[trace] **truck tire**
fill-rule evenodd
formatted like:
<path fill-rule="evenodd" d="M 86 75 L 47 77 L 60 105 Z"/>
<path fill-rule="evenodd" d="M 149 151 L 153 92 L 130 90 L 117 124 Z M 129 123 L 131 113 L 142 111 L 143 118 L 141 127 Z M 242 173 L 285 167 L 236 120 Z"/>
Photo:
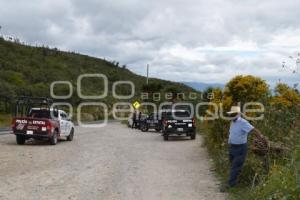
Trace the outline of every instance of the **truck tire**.
<path fill-rule="evenodd" d="M 140 128 L 142 132 L 147 132 L 148 130 L 148 126 L 144 124 L 141 124 L 141 128 Z"/>
<path fill-rule="evenodd" d="M 58 136 L 57 131 L 55 131 L 50 139 L 50 144 L 52 145 L 56 145 L 58 140 Z"/>
<path fill-rule="evenodd" d="M 73 127 L 70 133 L 68 137 L 67 135 L 67 141 L 72 141 L 74 136 L 74 129 Z"/>
<path fill-rule="evenodd" d="M 26 139 L 25 136 L 21 135 L 16 135 L 16 141 L 18 145 L 22 145 L 25 144 Z"/>
<path fill-rule="evenodd" d="M 154 129 L 157 131 L 155 132 L 160 132 L 162 130 L 159 128 Z"/>

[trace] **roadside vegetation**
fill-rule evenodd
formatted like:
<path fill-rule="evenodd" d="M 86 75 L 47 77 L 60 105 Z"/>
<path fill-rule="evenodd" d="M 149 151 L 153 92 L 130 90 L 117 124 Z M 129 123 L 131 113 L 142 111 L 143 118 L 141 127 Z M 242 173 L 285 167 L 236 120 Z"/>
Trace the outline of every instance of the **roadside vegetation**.
<path fill-rule="evenodd" d="M 12 118 L 11 114 L 0 114 L 0 128 L 7 127 L 10 125 Z"/>
<path fill-rule="evenodd" d="M 258 77 L 248 76 L 237 76 L 228 82 L 224 91 L 217 88 L 211 89 L 215 95 L 211 102 L 216 103 L 223 108 L 223 115 L 234 104 L 240 102 L 243 107 L 243 103 L 254 101 L 261 102 L 265 106 L 264 119 L 259 121 L 250 121 L 256 128 L 260 129 L 263 134 L 268 137 L 271 142 L 271 147 L 269 151 L 265 156 L 255 151 L 253 144 L 253 136 L 250 137 L 248 156 L 240 178 L 240 184 L 236 188 L 229 190 L 229 194 L 230 199 L 259 200 L 263 199 L 278 200 L 286 199 L 293 200 L 300 199 L 300 96 L 299 91 L 286 85 L 281 83 L 276 86 L 275 93 L 271 92 L 264 80 Z M 205 139 L 205 144 L 214 161 L 214 169 L 221 180 L 225 183 L 227 180 L 229 170 L 228 149 L 228 136 L 230 121 L 219 119 L 212 121 L 205 121 L 198 125 Z M 213 111 L 214 108 L 209 107 L 208 110 Z"/>
<path fill-rule="evenodd" d="M 184 84 L 152 78 L 149 79 L 149 85 L 146 85 L 146 77 L 138 75 L 128 70 L 126 65 L 122 65 L 118 62 L 83 55 L 73 52 L 65 52 L 61 51 L 56 48 L 27 46 L 19 43 L 19 39 L 14 42 L 6 41 L 0 37 L 0 126 L 6 126 L 10 123 L 7 117 L 12 112 L 16 97 L 21 96 L 50 97 L 50 84 L 54 81 L 70 81 L 73 86 L 73 96 L 66 100 L 76 107 L 80 103 L 84 101 L 77 96 L 77 79 L 79 75 L 100 73 L 108 76 L 108 97 L 103 99 L 102 102 L 107 104 L 111 110 L 113 103 L 120 101 L 112 97 L 112 86 L 115 81 L 132 81 L 135 86 L 135 96 L 128 101 L 132 102 L 136 100 L 140 100 L 141 92 L 148 92 L 152 94 L 156 92 L 164 93 L 171 90 L 190 92 L 194 90 Z M 95 95 L 102 94 L 103 90 L 103 80 L 96 78 L 82 79 L 82 90 L 84 95 Z M 95 108 L 86 108 L 82 117 L 84 121 L 97 120 L 104 118 L 102 112 L 94 112 Z M 69 92 L 67 85 L 57 85 L 54 91 L 56 95 L 67 95 Z M 123 85 L 119 85 L 116 89 L 118 95 L 128 95 L 131 91 L 129 86 Z M 153 96 L 149 95 L 149 101 L 154 101 Z"/>

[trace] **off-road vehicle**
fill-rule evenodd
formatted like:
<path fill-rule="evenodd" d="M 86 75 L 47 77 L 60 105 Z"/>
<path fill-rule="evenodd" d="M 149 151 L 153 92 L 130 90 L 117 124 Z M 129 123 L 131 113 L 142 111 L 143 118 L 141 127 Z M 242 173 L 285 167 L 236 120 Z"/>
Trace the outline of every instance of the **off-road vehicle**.
<path fill-rule="evenodd" d="M 12 121 L 12 131 L 16 136 L 16 140 L 17 144 L 25 144 L 26 140 L 31 138 L 38 139 L 42 139 L 49 140 L 52 145 L 57 144 L 58 139 L 65 138 L 69 141 L 72 141 L 74 136 L 74 125 L 71 121 L 70 117 L 62 110 L 51 108 L 52 100 L 47 98 L 20 97 L 16 103 L 15 112 L 15 116 Z M 32 107 L 37 106 L 39 107 Z"/>
<path fill-rule="evenodd" d="M 163 136 L 164 140 L 168 140 L 170 135 L 174 135 L 181 136 L 183 135 L 190 136 L 193 141 L 196 137 L 196 133 L 195 118 L 191 115 L 189 111 L 183 110 L 171 110 L 166 113 L 163 119 L 163 124 L 162 128 L 163 132 Z"/>

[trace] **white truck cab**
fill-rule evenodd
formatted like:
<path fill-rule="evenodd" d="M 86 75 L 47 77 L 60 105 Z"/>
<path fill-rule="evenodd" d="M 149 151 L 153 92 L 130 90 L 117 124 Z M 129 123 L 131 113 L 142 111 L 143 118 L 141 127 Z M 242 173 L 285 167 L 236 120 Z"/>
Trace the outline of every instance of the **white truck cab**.
<path fill-rule="evenodd" d="M 62 110 L 58 110 L 58 118 L 60 125 L 60 136 L 63 136 L 68 137 L 71 133 L 72 135 L 72 130 L 74 135 L 74 125 L 72 121 L 71 120 L 71 119 L 67 113 Z"/>

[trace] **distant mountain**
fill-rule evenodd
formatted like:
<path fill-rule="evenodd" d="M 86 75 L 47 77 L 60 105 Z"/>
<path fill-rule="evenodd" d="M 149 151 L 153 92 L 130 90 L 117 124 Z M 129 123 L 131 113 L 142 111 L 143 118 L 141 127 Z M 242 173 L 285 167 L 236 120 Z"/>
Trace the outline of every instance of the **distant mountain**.
<path fill-rule="evenodd" d="M 181 82 L 184 84 L 194 89 L 199 91 L 203 91 L 208 88 L 210 87 L 217 88 L 222 88 L 222 90 L 225 86 L 224 84 L 218 83 L 211 83 L 195 82 Z"/>

